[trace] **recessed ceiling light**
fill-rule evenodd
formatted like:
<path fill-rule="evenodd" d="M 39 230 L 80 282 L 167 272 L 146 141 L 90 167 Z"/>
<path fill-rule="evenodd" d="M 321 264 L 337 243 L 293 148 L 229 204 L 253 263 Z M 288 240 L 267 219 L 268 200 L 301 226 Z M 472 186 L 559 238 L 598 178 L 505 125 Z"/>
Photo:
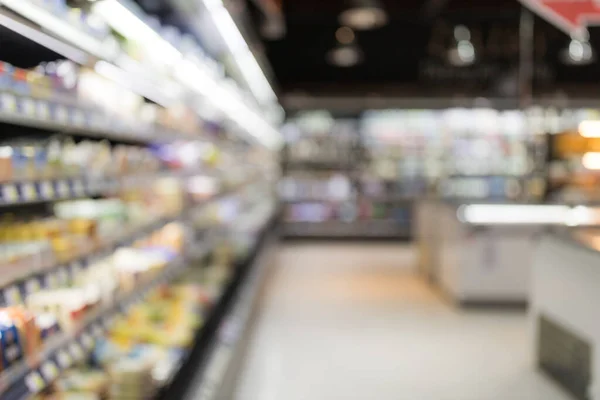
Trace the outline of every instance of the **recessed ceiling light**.
<path fill-rule="evenodd" d="M 362 61 L 363 57 L 362 52 L 358 46 L 352 45 L 346 45 L 344 46 L 338 46 L 328 52 L 327 57 L 328 62 L 335 66 L 342 67 L 346 68 L 354 66 L 358 64 Z"/>
<path fill-rule="evenodd" d="M 340 14 L 339 19 L 342 24 L 358 30 L 365 30 L 374 29 L 385 25 L 388 21 L 388 15 L 378 0 L 348 0 L 348 7 Z"/>
<path fill-rule="evenodd" d="M 341 27 L 339 28 L 338 28 L 335 35 L 338 42 L 342 44 L 350 44 L 354 41 L 355 37 L 354 31 L 351 28 L 347 27 Z"/>

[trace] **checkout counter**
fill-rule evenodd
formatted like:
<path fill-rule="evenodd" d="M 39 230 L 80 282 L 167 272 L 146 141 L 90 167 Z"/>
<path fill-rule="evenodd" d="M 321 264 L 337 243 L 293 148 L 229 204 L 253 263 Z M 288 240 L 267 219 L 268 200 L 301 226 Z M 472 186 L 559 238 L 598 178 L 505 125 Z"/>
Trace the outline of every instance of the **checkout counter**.
<path fill-rule="evenodd" d="M 562 205 L 506 204 L 462 204 L 429 200 L 417 205 L 417 236 L 420 254 L 420 269 L 427 279 L 437 285 L 454 301 L 461 305 L 481 305 L 524 306 L 528 303 L 532 279 L 532 267 L 537 245 L 544 232 L 551 227 L 593 225 L 600 222 L 600 218 L 587 207 L 574 207 Z"/>

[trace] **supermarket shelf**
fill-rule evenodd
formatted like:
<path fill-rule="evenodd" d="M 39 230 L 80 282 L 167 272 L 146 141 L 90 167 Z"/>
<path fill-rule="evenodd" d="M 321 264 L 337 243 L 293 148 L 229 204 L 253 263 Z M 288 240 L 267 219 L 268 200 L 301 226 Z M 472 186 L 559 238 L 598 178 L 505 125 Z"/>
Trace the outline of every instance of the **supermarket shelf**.
<path fill-rule="evenodd" d="M 140 285 L 133 291 L 118 298 L 114 302 L 86 318 L 74 332 L 62 334 L 53 339 L 39 355 L 37 361 L 24 362 L 4 372 L 0 377 L 0 390 L 3 400 L 25 400 L 47 387 L 60 375 L 61 371 L 67 369 L 76 361 L 84 359 L 93 348 L 95 344 L 95 339 L 104 336 L 107 330 L 113 323 L 117 315 L 126 312 L 134 305 L 144 300 L 145 296 L 155 288 L 174 279 L 186 266 L 184 260 L 179 258 L 174 260 L 149 282 Z"/>
<path fill-rule="evenodd" d="M 59 17 L 43 7 L 30 1 L 20 0 L 0 0 L 0 5 L 9 9 L 12 16 L 0 9 L 1 24 L 79 64 L 98 67 L 99 64 L 106 68 L 105 75 L 120 85 L 163 106 L 168 106 L 189 93 L 199 98 L 205 98 L 241 127 L 252 137 L 268 147 L 277 148 L 281 143 L 280 133 L 252 107 L 247 104 L 242 95 L 226 87 L 226 82 L 210 73 L 206 64 L 199 64 L 185 57 L 181 57 L 181 62 L 173 71 L 164 72 L 134 60 L 122 51 L 114 40 L 102 40 Z M 159 137 L 143 137 L 145 141 L 160 139 L 170 140 L 169 135 Z M 121 140 L 124 136 L 118 133 L 114 140 Z M 25 34 L 32 29 L 36 34 Z M 23 18 L 27 23 L 16 21 Z M 19 25 L 26 25 L 25 30 Z M 107 132 L 101 132 L 103 137 Z M 161 42 L 168 43 L 161 38 Z"/>
<path fill-rule="evenodd" d="M 51 286 L 65 281 L 79 269 L 84 269 L 98 261 L 111 255 L 117 248 L 127 246 L 140 239 L 148 236 L 153 232 L 172 222 L 185 221 L 189 218 L 187 209 L 180 215 L 170 218 L 165 218 L 142 227 L 126 230 L 112 240 L 73 259 L 66 262 L 43 262 L 36 265 L 24 265 L 9 271 L 5 271 L 0 278 L 0 304 L 9 305 L 16 303 L 34 288 Z M 251 180 L 244 183 L 218 193 L 193 206 L 189 211 L 201 211 L 206 205 L 223 198 L 232 195 L 255 180 Z"/>
<path fill-rule="evenodd" d="M 83 198 L 103 194 L 114 193 L 121 189 L 143 186 L 158 178 L 165 177 L 182 178 L 212 174 L 199 171 L 157 171 L 147 173 L 107 177 L 71 177 L 48 179 L 40 179 L 24 180 L 0 183 L 0 206 L 14 206 L 64 200 Z"/>
<path fill-rule="evenodd" d="M 3 273 L 0 282 L 0 304 L 4 306 L 17 304 L 29 293 L 43 287 L 52 287 L 68 281 L 69 277 L 75 275 L 77 270 L 85 269 L 98 261 L 108 257 L 118 248 L 130 245 L 140 239 L 148 236 L 153 232 L 172 222 L 178 221 L 179 217 L 162 219 L 142 227 L 134 228 L 124 232 L 98 248 L 86 252 L 66 262 L 43 261 L 37 265 L 19 265 Z"/>
<path fill-rule="evenodd" d="M 123 124 L 115 123 L 118 119 L 108 116 L 101 112 L 74 106 L 69 106 L 48 100 L 38 99 L 30 97 L 17 96 L 6 92 L 0 92 L 0 123 L 11 124 L 21 126 L 94 138 L 145 144 L 156 142 L 169 142 L 180 139 L 185 138 L 185 135 L 162 130 L 147 126 L 139 131 L 133 131 Z"/>
<path fill-rule="evenodd" d="M 164 388 L 157 398 L 161 400 L 181 399 L 188 398 L 189 394 L 193 393 L 192 399 L 200 398 L 204 399 L 207 397 L 193 397 L 213 393 L 224 373 L 223 368 L 227 368 L 226 360 L 222 356 L 223 352 L 227 352 L 229 346 L 238 340 L 239 330 L 246 321 L 240 317 L 241 311 L 246 314 L 247 310 L 239 310 L 239 306 L 249 305 L 244 301 L 260 279 L 256 278 L 257 270 L 264 269 L 264 255 L 268 248 L 272 246 L 275 240 L 273 232 L 279 213 L 275 213 L 264 225 L 256 243 L 246 258 L 237 264 L 235 275 L 226 286 L 218 303 L 210 310 L 204 325 L 197 333 L 194 347 L 186 357 L 185 361 L 172 380 L 170 385 Z M 201 393 L 195 392 L 200 387 Z"/>
<path fill-rule="evenodd" d="M 361 221 L 347 222 L 337 221 L 315 222 L 283 222 L 281 230 L 282 236 L 287 239 L 349 239 L 407 239 L 411 237 L 411 226 L 409 220 L 408 222 L 381 220 L 382 221 L 372 220 L 370 221 Z"/>

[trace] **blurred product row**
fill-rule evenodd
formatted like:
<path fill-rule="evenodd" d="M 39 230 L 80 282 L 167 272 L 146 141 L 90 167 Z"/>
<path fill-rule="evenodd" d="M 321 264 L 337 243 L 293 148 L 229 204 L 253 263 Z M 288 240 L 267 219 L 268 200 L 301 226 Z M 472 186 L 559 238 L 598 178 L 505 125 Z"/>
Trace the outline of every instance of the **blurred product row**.
<path fill-rule="evenodd" d="M 311 223 L 316 236 L 322 236 L 324 231 L 341 231 L 335 226 L 345 221 L 349 232 L 360 222 L 382 223 L 381 238 L 388 237 L 387 221 L 395 220 L 399 228 L 392 237 L 410 236 L 414 214 L 413 201 L 424 198 L 444 200 L 456 204 L 466 203 L 567 204 L 593 204 L 598 198 L 596 171 L 600 166 L 594 157 L 598 149 L 599 129 L 594 125 L 599 113 L 592 109 L 566 110 L 532 108 L 527 111 L 478 109 L 366 111 L 355 118 L 335 118 L 329 113 L 318 111 L 298 113 L 285 127 L 286 144 L 282 162 L 284 176 L 279 185 L 279 192 L 285 203 L 286 226 L 290 228 L 290 236 L 296 236 L 300 226 L 304 236 L 310 237 Z M 348 231 L 339 234 L 347 237 Z"/>
<path fill-rule="evenodd" d="M 135 138 L 143 140 L 172 140 L 176 138 L 211 137 L 211 128 L 208 122 L 231 121 L 244 136 L 273 146 L 279 140 L 272 124 L 280 121 L 283 113 L 271 88 L 260 96 L 231 78 L 232 70 L 215 61 L 199 44 L 198 38 L 173 26 L 161 26 L 158 19 L 148 16 L 133 2 L 125 0 L 104 0 L 74 5 L 68 1 L 24 0 L 3 0 L 3 26 L 27 40 L 32 41 L 69 60 L 42 61 L 34 67 L 26 69 L 0 62 L 0 119 L 56 123 L 60 125 L 109 132 L 111 136 Z M 253 78 L 266 80 L 263 76 Z"/>

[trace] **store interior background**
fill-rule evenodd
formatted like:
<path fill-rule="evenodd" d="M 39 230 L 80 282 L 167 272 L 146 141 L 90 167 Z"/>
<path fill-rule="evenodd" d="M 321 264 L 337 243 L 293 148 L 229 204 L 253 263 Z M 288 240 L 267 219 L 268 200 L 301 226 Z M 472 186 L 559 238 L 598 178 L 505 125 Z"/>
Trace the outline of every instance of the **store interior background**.
<path fill-rule="evenodd" d="M 454 400 L 600 400 L 600 273 L 600 103 L 599 99 L 600 3 L 589 0 L 0 0 L 0 396 L 0 400 L 275 400 L 399 399 Z"/>

